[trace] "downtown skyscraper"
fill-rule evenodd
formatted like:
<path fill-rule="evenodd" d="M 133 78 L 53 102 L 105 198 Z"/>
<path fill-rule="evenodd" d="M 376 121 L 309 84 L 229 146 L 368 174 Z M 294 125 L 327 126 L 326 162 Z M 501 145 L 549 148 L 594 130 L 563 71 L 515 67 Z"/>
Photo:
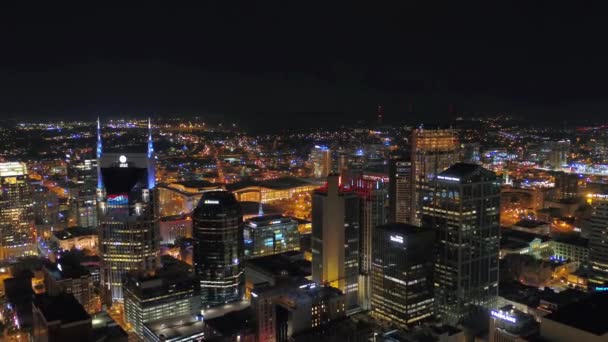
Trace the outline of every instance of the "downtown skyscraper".
<path fill-rule="evenodd" d="M 28 176 L 27 166 L 23 163 L 15 162 L 7 162 L 5 163 L 0 163 L 0 181 L 3 190 L 0 196 L 0 255 L 1 259 L 13 258 L 34 252 L 34 222 L 33 201 Z"/>
<path fill-rule="evenodd" d="M 97 193 L 99 240 L 101 263 L 101 282 L 104 289 L 107 302 L 123 301 L 122 280 L 125 274 L 132 270 L 155 270 L 159 265 L 159 218 L 155 192 L 155 161 L 150 120 L 148 123 L 148 139 L 146 151 L 142 152 L 120 151 L 108 153 L 103 152 L 101 137 L 101 128 L 98 120 L 97 165 L 98 178 Z"/>
<path fill-rule="evenodd" d="M 390 222 L 409 223 L 414 222 L 416 215 L 415 188 L 412 163 L 410 157 L 402 157 L 389 160 L 389 202 Z"/>
<path fill-rule="evenodd" d="M 589 247 L 589 285 L 591 290 L 596 290 L 596 288 L 605 288 L 608 284 L 608 202 L 602 201 L 594 208 L 593 214 L 588 223 Z"/>
<path fill-rule="evenodd" d="M 195 271 L 200 279 L 202 302 L 203 307 L 211 307 L 241 300 L 244 292 L 244 271 L 241 263 L 244 255 L 243 234 L 243 216 L 241 206 L 232 193 L 224 191 L 212 191 L 204 193 L 193 213 L 193 236 L 194 240 L 193 259 Z"/>
<path fill-rule="evenodd" d="M 494 173 L 474 164 L 457 163 L 437 175 L 433 186 L 429 191 L 423 207 L 423 220 L 422 229 L 432 229 L 436 232 L 435 287 L 435 295 L 436 313 L 446 322 L 455 323 L 466 317 L 476 307 L 492 306 L 498 294 L 499 248 L 500 228 L 499 224 L 500 180 Z"/>
<path fill-rule="evenodd" d="M 423 320 L 433 317 L 434 309 L 433 284 L 434 244 L 435 234 L 432 230 L 403 223 L 391 223 L 376 227 L 373 232 L 373 255 L 371 269 L 371 308 L 374 316 L 379 318 L 404 327 L 418 323 Z"/>
<path fill-rule="evenodd" d="M 320 284 L 328 285 L 339 289 L 345 294 L 347 311 L 358 308 L 359 270 L 360 209 L 360 199 L 356 193 L 342 188 L 340 182 L 340 176 L 336 174 L 330 174 L 327 179 L 327 187 L 316 190 L 313 195 L 312 204 L 312 280 Z"/>
<path fill-rule="evenodd" d="M 375 228 L 388 222 L 388 184 L 382 179 L 370 179 L 364 175 L 356 179 L 352 180 L 349 189 L 359 196 L 360 222 L 359 229 L 360 233 L 359 242 L 359 287 L 358 291 L 359 297 L 359 304 L 362 309 L 369 309 L 370 297 L 371 292 L 370 285 L 370 274 L 372 262 L 372 235 Z"/>
<path fill-rule="evenodd" d="M 413 190 L 412 194 L 414 203 L 413 216 L 409 223 L 419 225 L 422 213 L 422 202 L 428 189 L 433 186 L 437 175 L 452 165 L 461 161 L 461 154 L 458 136 L 456 131 L 451 129 L 426 129 L 420 128 L 413 131 L 411 141 L 412 149 L 411 153 Z"/>

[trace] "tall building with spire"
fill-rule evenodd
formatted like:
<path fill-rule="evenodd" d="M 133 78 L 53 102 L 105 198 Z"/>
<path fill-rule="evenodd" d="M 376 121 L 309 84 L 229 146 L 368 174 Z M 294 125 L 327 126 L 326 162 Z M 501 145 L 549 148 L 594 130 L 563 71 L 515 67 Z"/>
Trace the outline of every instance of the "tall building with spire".
<path fill-rule="evenodd" d="M 123 275 L 132 270 L 155 270 L 159 265 L 159 217 L 155 191 L 155 163 L 150 120 L 148 124 L 147 148 L 142 151 L 131 150 L 104 152 L 102 148 L 101 135 L 101 126 L 98 120 L 97 130 L 98 188 L 96 193 L 98 210 L 99 240 L 101 263 L 101 281 L 108 302 L 123 301 L 122 283 Z"/>

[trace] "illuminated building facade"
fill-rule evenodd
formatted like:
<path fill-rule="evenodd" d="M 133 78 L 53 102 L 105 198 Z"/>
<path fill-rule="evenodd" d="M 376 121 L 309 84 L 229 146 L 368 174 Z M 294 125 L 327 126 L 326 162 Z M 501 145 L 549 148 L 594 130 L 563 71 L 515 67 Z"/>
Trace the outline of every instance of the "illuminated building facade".
<path fill-rule="evenodd" d="M 389 198 L 390 218 L 391 222 L 408 223 L 412 223 L 415 216 L 415 212 L 416 206 L 414 193 L 415 193 L 412 162 L 407 159 L 400 158 L 390 160 L 389 173 Z"/>
<path fill-rule="evenodd" d="M 31 191 L 28 178 L 28 171 L 25 163 L 11 162 L 0 163 L 0 180 L 3 190 L 0 196 L 0 257 L 3 259 L 15 257 L 33 253 L 34 247 L 34 216 Z"/>
<path fill-rule="evenodd" d="M 201 306 L 199 294 L 200 286 L 190 265 L 166 256 L 163 256 L 163 267 L 152 273 L 137 271 L 129 272 L 125 277 L 124 287 L 125 317 L 126 322 L 132 325 L 135 331 L 141 338 L 144 334 L 144 324 L 150 322 L 184 315 L 195 316 L 200 313 Z"/>
<path fill-rule="evenodd" d="M 194 240 L 193 257 L 195 270 L 200 278 L 202 301 L 203 306 L 215 306 L 241 300 L 243 296 L 244 286 L 244 274 L 241 262 L 243 258 L 243 218 L 240 204 L 232 193 L 224 191 L 205 192 L 193 214 L 193 236 Z"/>
<path fill-rule="evenodd" d="M 340 188 L 338 175 L 332 174 L 327 179 L 327 188 L 318 189 L 313 195 L 312 216 L 312 278 L 316 283 L 336 287 L 345 293 L 347 310 L 355 309 L 358 305 L 359 251 L 360 227 L 360 201 L 356 193 Z"/>
<path fill-rule="evenodd" d="M 160 230 L 161 244 L 165 245 L 170 244 L 174 244 L 178 238 L 192 238 L 192 227 L 193 225 L 191 217 L 188 215 L 178 215 L 176 216 L 162 217 L 160 220 Z"/>
<path fill-rule="evenodd" d="M 514 342 L 534 340 L 538 338 L 540 328 L 539 324 L 532 315 L 529 315 L 512 307 L 511 305 L 508 305 L 499 309 L 490 311 L 489 336 L 489 341 L 494 342 Z"/>
<path fill-rule="evenodd" d="M 332 169 L 332 158 L 331 151 L 328 147 L 315 145 L 311 151 L 310 158 L 312 165 L 314 178 L 323 178 L 327 177 L 330 173 Z"/>
<path fill-rule="evenodd" d="M 174 216 L 178 215 L 189 214 L 193 211 L 204 192 L 211 191 L 223 190 L 223 186 L 200 180 L 193 180 L 189 181 L 186 181 L 167 184 L 159 184 L 158 187 L 159 208 L 161 216 Z"/>
<path fill-rule="evenodd" d="M 589 221 L 588 229 L 589 239 L 589 260 L 590 272 L 589 283 L 592 288 L 599 287 L 605 287 L 608 283 L 608 239 L 605 237 L 608 236 L 608 202 L 602 201 L 594 208 L 594 212 Z"/>
<path fill-rule="evenodd" d="M 96 197 L 95 192 L 89 193 L 81 192 L 70 199 L 72 212 L 75 217 L 75 225 L 82 227 L 97 227 L 97 216 Z"/>
<path fill-rule="evenodd" d="M 87 249 L 97 255 L 98 249 L 98 233 L 96 229 L 84 227 L 72 227 L 59 231 L 54 231 L 51 235 L 51 241 L 56 244 L 58 249 L 66 251 L 74 249 L 82 250 Z"/>
<path fill-rule="evenodd" d="M 227 189 L 231 191 L 236 197 L 238 201 L 243 202 L 247 201 L 252 202 L 270 203 L 274 201 L 292 199 L 295 195 L 303 193 L 310 193 L 322 185 L 322 183 L 293 177 L 285 177 L 281 178 L 256 182 L 245 181 L 227 185 Z"/>
<path fill-rule="evenodd" d="M 268 215 L 255 217 L 250 219 L 245 222 L 243 230 L 244 248 L 244 258 L 253 258 L 286 252 L 299 250 L 299 242 L 298 221 L 291 218 L 280 215 Z"/>
<path fill-rule="evenodd" d="M 420 128 L 413 131 L 412 138 L 412 171 L 414 186 L 413 194 L 416 214 L 411 223 L 417 225 L 420 223 L 422 202 L 426 192 L 432 186 L 436 175 L 461 160 L 460 148 L 457 131 L 450 129 L 439 129 L 433 130 Z"/>
<path fill-rule="evenodd" d="M 72 183 L 69 190 L 70 196 L 70 207 L 72 220 L 74 225 L 82 227 L 97 227 L 97 215 L 96 192 L 97 177 L 96 173 L 97 169 L 97 160 L 91 160 L 87 159 L 79 163 L 72 163 L 69 165 L 68 174 Z"/>
<path fill-rule="evenodd" d="M 155 201 L 155 160 L 152 146 L 151 129 L 149 126 L 147 153 L 102 153 L 101 146 L 101 140 L 98 141 L 98 166 L 99 182 L 97 192 L 100 256 L 101 260 L 101 282 L 106 294 L 106 301 L 122 301 L 122 278 L 127 272 L 135 270 L 153 270 L 157 268 L 159 263 L 159 222 L 158 207 Z"/>
<path fill-rule="evenodd" d="M 371 307 L 374 315 L 382 319 L 405 327 L 432 317 L 434 313 L 433 280 L 433 267 L 435 255 L 433 250 L 435 234 L 432 230 L 401 223 L 392 223 L 376 227 L 373 233 L 373 256 L 371 270 Z"/>
<path fill-rule="evenodd" d="M 500 192 L 500 180 L 494 173 L 474 164 L 458 163 L 437 175 L 435 185 L 424 204 L 423 228 L 432 229 L 436 232 L 435 294 L 436 312 L 446 322 L 457 322 L 468 314 L 471 306 L 491 306 L 498 294 L 498 272 L 500 231 L 499 218 Z"/>

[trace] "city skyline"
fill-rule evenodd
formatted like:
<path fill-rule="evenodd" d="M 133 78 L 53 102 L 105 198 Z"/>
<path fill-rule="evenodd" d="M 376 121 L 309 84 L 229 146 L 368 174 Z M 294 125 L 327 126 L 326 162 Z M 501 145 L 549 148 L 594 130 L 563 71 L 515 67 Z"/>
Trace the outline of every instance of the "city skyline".
<path fill-rule="evenodd" d="M 397 3 L 233 3 L 88 5 L 72 7 L 3 5 L 0 16 L 0 341 L 23 342 L 103 341 L 122 342 L 174 341 L 255 342 L 545 341 L 608 341 L 608 141 L 607 50 L 604 46 L 605 10 L 586 3 L 524 2 L 453 2 L 442 4 L 404 0 Z"/>

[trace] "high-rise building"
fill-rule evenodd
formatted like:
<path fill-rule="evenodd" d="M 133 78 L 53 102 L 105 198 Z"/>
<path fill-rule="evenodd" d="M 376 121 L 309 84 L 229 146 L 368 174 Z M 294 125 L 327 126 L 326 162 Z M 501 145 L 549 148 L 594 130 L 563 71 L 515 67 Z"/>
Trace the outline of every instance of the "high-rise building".
<path fill-rule="evenodd" d="M 435 295 L 436 311 L 446 322 L 455 322 L 465 317 L 474 306 L 492 306 L 498 293 L 498 272 L 500 228 L 499 224 L 500 180 L 494 173 L 474 164 L 457 163 L 437 175 L 434 184 L 423 207 L 423 228 L 436 230 Z"/>
<path fill-rule="evenodd" d="M 327 179 L 327 187 L 316 190 L 313 195 L 312 214 L 312 280 L 320 284 L 329 285 L 337 288 L 345 293 L 347 310 L 356 309 L 358 304 L 359 252 L 360 226 L 360 206 L 359 199 L 356 193 L 341 188 L 340 176 L 332 174 Z"/>
<path fill-rule="evenodd" d="M 434 310 L 433 283 L 434 246 L 435 234 L 432 230 L 401 223 L 392 223 L 376 227 L 373 233 L 373 258 L 371 276 L 371 307 L 374 315 L 380 318 L 405 327 L 433 316 Z"/>
<path fill-rule="evenodd" d="M 286 252 L 299 250 L 300 245 L 298 227 L 298 222 L 292 218 L 279 215 L 268 215 L 264 216 L 259 216 L 251 218 L 245 222 L 243 231 L 244 247 L 244 258 L 253 258 Z"/>
<path fill-rule="evenodd" d="M 461 158 L 460 151 L 460 146 L 457 131 L 450 129 L 439 129 L 433 130 L 420 128 L 413 131 L 412 138 L 412 170 L 414 186 L 414 190 L 415 216 L 410 223 L 420 225 L 422 203 L 427 191 L 436 178 L 435 176 L 455 163 L 459 162 Z"/>
<path fill-rule="evenodd" d="M 330 173 L 332 169 L 332 157 L 331 150 L 327 146 L 323 146 L 315 145 L 311 151 L 310 158 L 312 163 L 313 171 L 313 177 L 318 178 L 323 178 L 327 177 Z"/>
<path fill-rule="evenodd" d="M 362 274 L 368 274 L 371 268 L 372 258 L 372 233 L 375 227 L 388 223 L 387 205 L 388 197 L 387 184 L 381 181 L 360 178 L 353 181 L 350 189 L 358 195 L 360 199 L 359 207 L 360 211 L 360 270 Z"/>
<path fill-rule="evenodd" d="M 99 296 L 95 294 L 95 289 L 91 274 L 85 267 L 73 262 L 53 263 L 48 262 L 43 266 L 44 278 L 44 286 L 48 295 L 55 296 L 64 293 L 72 294 L 88 313 L 92 314 L 96 312 L 100 309 Z"/>
<path fill-rule="evenodd" d="M 200 278 L 202 300 L 202 304 L 207 307 L 220 305 L 230 302 L 241 300 L 243 296 L 244 286 L 244 275 L 241 263 L 243 256 L 243 217 L 240 204 L 232 193 L 224 191 L 213 191 L 204 193 L 193 213 L 193 236 L 194 240 L 193 257 L 195 270 Z"/>
<path fill-rule="evenodd" d="M 33 253 L 34 249 L 34 217 L 32 196 L 28 178 L 28 171 L 25 163 L 13 162 L 7 162 L 5 163 L 0 163 L 0 181 L 3 190 L 0 196 L 0 257 L 3 259 L 21 256 L 25 254 Z"/>
<path fill-rule="evenodd" d="M 71 211 L 74 218 L 74 224 L 81 227 L 97 227 L 97 218 L 96 197 L 95 192 L 91 193 L 87 193 L 83 191 L 79 191 L 70 199 L 71 205 Z"/>
<path fill-rule="evenodd" d="M 388 183 L 381 179 L 371 179 L 368 177 L 363 176 L 351 181 L 350 190 L 354 192 L 358 195 L 360 201 L 359 205 L 360 211 L 359 268 L 360 275 L 359 284 L 359 303 L 362 309 L 369 309 L 370 287 L 369 278 L 372 261 L 372 234 L 376 226 L 388 223 Z"/>
<path fill-rule="evenodd" d="M 144 324 L 162 319 L 187 315 L 192 317 L 200 313 L 201 305 L 198 281 L 191 266 L 168 256 L 163 256 L 163 267 L 158 269 L 153 274 L 140 271 L 132 271 L 127 274 L 123 285 L 125 308 L 125 320 L 133 326 L 134 330 L 142 338 L 144 334 Z"/>
<path fill-rule="evenodd" d="M 402 223 L 412 223 L 415 216 L 416 205 L 415 201 L 415 189 L 413 177 L 413 169 L 411 160 L 407 158 L 390 159 L 389 170 L 389 199 L 390 221 Z"/>
<path fill-rule="evenodd" d="M 602 201 L 594 208 L 594 212 L 588 223 L 589 245 L 589 260 L 590 272 L 589 283 L 592 290 L 598 287 L 605 288 L 608 284 L 608 206 L 608 202 Z"/>
<path fill-rule="evenodd" d="M 147 152 L 139 153 L 124 152 L 102 153 L 100 127 L 98 121 L 98 144 L 97 148 L 98 170 L 98 185 L 97 194 L 99 237 L 99 244 L 101 263 L 101 282 L 106 292 L 105 296 L 106 302 L 115 301 L 122 301 L 122 278 L 128 272 L 134 270 L 155 270 L 159 264 L 159 222 L 158 207 L 155 201 L 155 159 L 153 153 L 151 130 L 149 123 L 149 130 Z"/>

